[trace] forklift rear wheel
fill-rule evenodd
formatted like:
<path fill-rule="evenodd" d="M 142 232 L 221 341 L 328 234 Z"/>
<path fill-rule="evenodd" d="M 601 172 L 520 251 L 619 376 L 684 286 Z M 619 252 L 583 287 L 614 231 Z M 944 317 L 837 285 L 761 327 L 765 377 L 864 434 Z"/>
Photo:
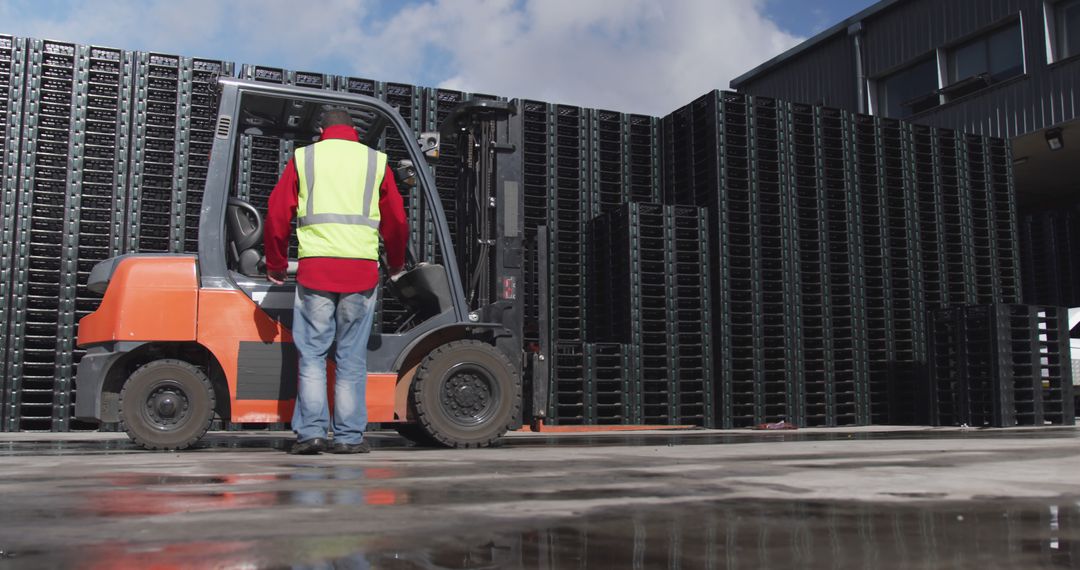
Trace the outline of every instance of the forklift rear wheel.
<path fill-rule="evenodd" d="M 212 421 L 215 404 L 214 390 L 207 376 L 198 368 L 186 362 L 172 359 L 160 359 L 141 366 L 126 381 L 120 395 L 120 419 L 128 435 L 139 445 L 152 450 L 178 450 L 187 448 L 199 440 L 208 430 Z"/>
<path fill-rule="evenodd" d="M 520 406 L 520 379 L 510 360 L 500 351 L 487 343 L 474 340 L 449 342 L 433 351 L 421 362 L 412 386 L 418 424 L 428 436 L 436 442 L 447 447 L 485 447 L 491 445 L 507 431 Z"/>

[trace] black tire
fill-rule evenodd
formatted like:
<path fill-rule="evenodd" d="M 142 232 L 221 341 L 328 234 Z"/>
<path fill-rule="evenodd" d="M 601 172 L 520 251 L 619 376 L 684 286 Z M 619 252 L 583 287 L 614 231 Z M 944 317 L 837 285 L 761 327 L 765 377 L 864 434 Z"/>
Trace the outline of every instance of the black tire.
<path fill-rule="evenodd" d="M 150 450 L 181 450 L 189 447 L 200 439 L 208 430 L 214 417 L 215 395 L 210 381 L 200 369 L 186 362 L 170 359 L 162 359 L 140 366 L 126 381 L 120 395 L 120 419 L 126 432 L 138 444 Z"/>
<path fill-rule="evenodd" d="M 464 448 L 489 446 L 505 434 L 517 415 L 521 404 L 519 375 L 510 361 L 501 351 L 486 343 L 474 340 L 463 340 L 445 344 L 433 351 L 421 362 L 411 388 L 419 427 L 434 441 L 446 447 Z"/>

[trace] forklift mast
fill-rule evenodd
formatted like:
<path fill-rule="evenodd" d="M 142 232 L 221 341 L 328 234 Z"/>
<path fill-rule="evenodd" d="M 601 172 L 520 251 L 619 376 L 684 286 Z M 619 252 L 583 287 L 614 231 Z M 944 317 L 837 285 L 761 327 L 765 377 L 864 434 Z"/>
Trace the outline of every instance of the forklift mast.
<path fill-rule="evenodd" d="M 517 101 L 471 100 L 455 108 L 440 127 L 442 141 L 453 141 L 458 149 L 455 200 L 460 222 L 452 231 L 455 252 L 468 308 L 479 322 L 502 324 L 503 331 L 497 334 L 494 345 L 526 369 L 523 348 L 524 302 L 524 214 L 521 154 L 514 141 L 520 141 L 519 122 L 509 120 L 517 111 Z M 531 382 L 528 374 L 523 374 L 523 394 L 531 394 Z M 523 405 L 526 417 L 531 417 L 527 400 Z"/>

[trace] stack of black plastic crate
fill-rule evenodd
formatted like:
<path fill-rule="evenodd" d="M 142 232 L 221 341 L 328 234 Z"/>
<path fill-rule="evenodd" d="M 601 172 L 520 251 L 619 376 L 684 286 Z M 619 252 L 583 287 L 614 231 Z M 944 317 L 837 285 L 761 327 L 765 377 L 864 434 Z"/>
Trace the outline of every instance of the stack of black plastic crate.
<path fill-rule="evenodd" d="M 634 373 L 620 386 L 625 414 L 633 423 L 666 423 L 673 417 L 670 367 L 672 343 L 656 341 L 670 338 L 666 284 L 665 218 L 663 206 L 652 204 L 628 204 L 590 221 L 588 290 L 590 311 L 589 338 L 597 346 L 628 346 Z M 583 386 L 580 406 L 587 407 L 586 392 L 592 391 Z"/>
<path fill-rule="evenodd" d="M 716 425 L 739 427 L 784 419 L 800 425 L 834 425 L 919 422 L 926 415 L 927 311 L 963 304 L 1019 302 L 1020 291 L 1015 209 L 1007 144 L 1002 141 L 820 107 L 791 104 L 730 93 L 712 92 L 662 119 L 665 202 L 708 207 L 711 223 L 713 320 L 716 339 Z"/>
<path fill-rule="evenodd" d="M 597 246 L 591 239 L 598 239 L 609 245 L 609 236 L 597 233 L 594 223 L 588 230 L 586 253 L 589 273 L 586 282 L 589 317 L 586 343 L 585 402 L 587 423 L 614 424 L 640 422 L 637 376 L 638 353 L 627 340 L 618 338 L 612 332 L 614 303 L 608 302 L 610 283 L 621 283 L 610 274 L 611 264 L 606 262 L 612 251 Z M 591 219 L 616 210 L 628 201 L 628 175 L 634 159 L 629 150 L 628 116 L 618 112 L 598 109 L 586 110 L 588 125 L 588 164 L 589 186 L 587 216 Z"/>
<path fill-rule="evenodd" d="M 81 213 L 75 221 L 78 238 L 77 263 L 77 288 L 75 292 L 75 335 L 78 331 L 77 322 L 97 308 L 101 297 L 87 288 L 90 273 L 96 264 L 123 251 L 124 245 L 125 212 L 124 208 L 128 176 L 131 110 L 134 70 L 132 53 L 113 49 L 90 47 L 87 78 L 88 92 L 84 140 L 81 185 L 74 195 L 73 207 Z M 73 351 L 73 365 L 77 366 L 85 351 L 75 347 L 73 343 L 61 349 Z M 70 374 L 75 377 L 74 368 Z"/>
<path fill-rule="evenodd" d="M 590 408 L 600 401 L 612 402 L 622 398 L 622 413 L 616 417 L 597 415 L 596 420 L 652 424 L 713 426 L 712 343 L 709 290 L 709 263 L 706 213 L 697 207 L 676 207 L 629 202 L 591 220 L 589 230 L 589 339 L 588 350 L 623 351 L 627 367 L 618 383 L 603 381 L 602 370 L 591 371 L 586 403 Z"/>
<path fill-rule="evenodd" d="M 624 133 L 624 114 L 617 112 L 597 109 L 588 111 L 590 148 L 589 157 L 590 190 L 589 195 L 589 215 L 594 217 L 613 210 L 626 202 L 627 186 L 625 176 L 628 166 L 623 160 L 630 158 L 623 148 L 628 142 Z"/>
<path fill-rule="evenodd" d="M 930 334 L 930 374 L 926 393 L 929 403 L 925 422 L 934 425 L 965 425 L 980 427 L 1038 426 L 1048 424 L 1073 425 L 1075 421 L 1072 375 L 1069 353 L 1067 312 L 1064 308 L 1023 305 L 990 304 L 961 306 L 931 313 Z"/>
<path fill-rule="evenodd" d="M 20 146 L 22 130 L 23 102 L 25 75 L 26 43 L 24 39 L 0 34 L 0 217 L 0 300 L 0 315 L 7 316 L 11 282 L 11 254 L 14 245 L 15 213 L 21 161 Z M 6 320 L 0 327 L 0 373 L 4 377 L 0 381 L 0 402 L 3 406 L 0 416 L 0 430 L 17 429 L 17 421 L 9 423 L 8 417 L 16 411 L 14 404 L 15 393 L 12 378 L 8 373 L 9 343 L 9 328 Z"/>
<path fill-rule="evenodd" d="M 6 374 L 12 383 L 5 402 L 5 428 L 64 431 L 81 426 L 72 424 L 72 387 L 79 353 L 74 347 L 77 319 L 88 311 L 85 282 L 93 263 L 119 252 L 121 246 L 123 190 L 129 95 L 132 83 L 130 52 L 34 39 L 28 43 L 18 200 L 14 220 L 11 308 L 6 322 L 12 342 Z"/>
<path fill-rule="evenodd" d="M 865 322 L 861 297 L 858 241 L 850 230 L 857 215 L 856 204 L 851 198 L 849 139 L 847 114 L 836 109 L 798 105 L 784 105 L 789 121 L 787 155 L 792 208 L 794 253 L 798 284 L 795 293 L 795 381 L 796 412 L 791 419 L 809 426 L 851 425 L 866 421 Z"/>
<path fill-rule="evenodd" d="M 946 240 L 941 180 L 944 167 L 936 129 L 919 125 L 906 125 L 909 145 L 907 166 L 914 185 L 914 216 L 918 238 L 917 243 L 919 264 L 918 269 L 922 276 L 922 293 L 927 311 L 939 310 L 948 305 L 948 290 L 945 248 Z"/>
<path fill-rule="evenodd" d="M 553 354 L 549 387 L 551 397 L 547 421 L 564 424 L 597 423 L 640 423 L 646 420 L 641 408 L 641 358 L 633 345 L 608 335 L 586 334 L 586 327 L 595 328 L 604 315 L 593 317 L 593 311 L 608 311 L 611 303 L 598 303 L 587 296 L 597 290 L 593 285 L 583 289 L 583 274 L 596 283 L 597 263 L 609 261 L 610 253 L 594 245 L 585 251 L 583 231 L 586 221 L 632 201 L 659 202 L 659 127 L 657 118 L 523 100 L 516 121 L 520 121 L 521 147 L 524 170 L 526 343 L 532 347 L 541 344 L 540 299 L 545 295 L 549 306 L 547 339 Z M 550 272 L 543 292 L 538 268 L 537 239 L 539 228 L 544 228 Z M 664 393 L 665 403 L 650 407 L 654 423 L 668 423 L 679 415 L 672 411 L 677 395 Z M 665 360 L 669 365 L 668 345 L 653 347 L 665 352 Z M 676 379 L 664 376 L 669 388 Z M 613 286 L 609 280 L 601 278 L 605 287 Z"/>
<path fill-rule="evenodd" d="M 1074 261 L 1080 257 L 1080 215 L 1071 210 L 1027 212 L 1020 222 L 1020 237 L 1024 299 L 1025 303 L 1072 307 L 1080 306 L 1080 271 Z"/>
<path fill-rule="evenodd" d="M 548 289 L 539 293 L 546 296 L 549 308 L 550 346 L 554 347 L 557 362 L 556 371 L 549 384 L 551 402 L 548 417 L 560 423 L 586 423 L 590 412 L 588 404 L 588 372 L 584 364 L 586 359 L 585 330 L 587 315 L 585 280 L 585 245 L 581 238 L 585 231 L 589 202 L 588 161 L 588 120 L 586 109 L 567 105 L 551 104 L 547 106 L 551 166 L 548 172 L 547 193 Z M 579 361 L 583 366 L 580 374 L 575 370 Z"/>
<path fill-rule="evenodd" d="M 885 158 L 878 143 L 876 120 L 872 117 L 854 116 L 851 123 L 854 164 L 853 183 L 859 206 L 859 238 L 863 243 L 862 269 L 864 277 L 863 298 L 865 302 L 867 378 L 864 388 L 867 392 L 867 400 L 874 408 L 874 421 L 880 421 L 887 414 L 880 409 L 887 403 L 884 396 L 888 393 L 880 390 L 870 393 L 870 386 L 887 382 L 891 363 L 896 361 L 892 354 L 892 314 L 889 301 L 889 274 L 887 242 L 887 224 L 888 216 L 885 191 L 879 174 L 880 164 Z M 865 417 L 862 424 L 873 420 Z"/>
<path fill-rule="evenodd" d="M 756 210 L 754 218 L 759 240 L 758 261 L 760 271 L 755 282 L 759 285 L 757 312 L 761 319 L 759 341 L 762 358 L 758 363 L 764 395 L 764 417 L 802 423 L 802 367 L 798 366 L 801 356 L 798 345 L 799 307 L 797 296 L 799 276 L 795 258 L 794 221 L 792 217 L 791 170 L 787 157 L 790 133 L 782 111 L 784 104 L 771 98 L 755 97 L 749 100 L 749 142 L 752 172 L 751 186 L 756 199 Z"/>
<path fill-rule="evenodd" d="M 216 83 L 217 78 L 222 76 L 231 77 L 234 73 L 234 64 L 230 62 L 195 58 L 192 67 L 192 85 L 187 156 L 187 170 L 185 175 L 184 202 L 184 222 L 183 251 L 189 253 L 198 252 L 198 237 L 200 213 L 207 178 L 215 124 L 218 112 L 219 94 Z"/>
<path fill-rule="evenodd" d="M 969 193 L 968 197 L 972 231 L 971 253 L 975 279 L 976 303 L 993 303 L 996 277 L 992 236 L 993 204 L 987 177 L 987 163 L 985 155 L 985 140 L 973 135 L 965 135 L 962 140 L 962 149 L 961 158 L 965 166 L 961 171 L 965 181 L 965 186 Z"/>
<path fill-rule="evenodd" d="M 967 194 L 961 183 L 960 171 L 962 167 L 958 133 L 949 129 L 934 129 L 935 157 L 936 176 L 934 182 L 936 201 L 940 202 L 938 215 L 941 222 L 938 229 L 944 257 L 944 307 L 975 303 L 974 276 L 967 268 L 970 243 L 970 224 L 967 213 L 968 209 Z M 920 202 L 924 201 L 924 192 L 920 189 Z M 927 308 L 934 308 L 932 304 Z"/>
<path fill-rule="evenodd" d="M 598 109 L 588 109 L 589 138 L 589 216 L 594 217 L 613 210 L 627 202 L 650 203 L 661 203 L 660 183 L 661 179 L 659 161 L 660 127 L 658 118 L 642 115 L 628 114 Z"/>
<path fill-rule="evenodd" d="M 868 337 L 863 265 L 863 250 L 858 231 L 861 212 L 855 190 L 853 140 L 851 117 L 848 113 L 825 107 L 817 107 L 819 148 L 816 152 L 823 184 L 824 254 L 826 277 L 824 317 L 826 321 L 826 397 L 827 403 L 824 426 L 863 424 L 869 422 L 868 360 L 867 355 Z M 807 424 L 812 425 L 821 419 L 807 416 Z"/>
<path fill-rule="evenodd" d="M 623 138 L 624 168 L 623 179 L 625 199 L 629 201 L 647 203 L 660 203 L 662 199 L 660 186 L 662 178 L 660 159 L 660 118 L 638 114 L 623 114 Z"/>
<path fill-rule="evenodd" d="M 904 124 L 897 120 L 877 118 L 875 134 L 879 152 L 878 167 L 879 187 L 883 192 L 884 254 L 886 258 L 886 287 L 890 328 L 884 360 L 889 363 L 887 371 L 873 370 L 870 379 L 871 421 L 875 423 L 913 423 L 908 411 L 913 406 L 914 398 L 912 388 L 917 385 L 918 363 L 925 362 L 922 321 L 925 314 L 922 292 L 922 274 L 920 270 L 919 240 L 914 211 L 914 186 L 910 152 Z"/>
<path fill-rule="evenodd" d="M 672 333 L 669 339 L 672 358 L 669 374 L 673 376 L 670 388 L 674 402 L 670 424 L 715 427 L 715 394 L 713 349 L 714 337 L 710 279 L 712 259 L 709 248 L 708 235 L 709 220 L 705 209 L 689 206 L 665 206 L 667 233 L 669 312 L 667 318 Z"/>
<path fill-rule="evenodd" d="M 667 203 L 692 205 L 707 208 L 709 221 L 708 244 L 712 250 L 710 284 L 716 359 L 713 387 L 717 427 L 744 427 L 765 421 L 768 416 L 791 419 L 795 377 L 786 373 L 796 355 L 790 345 L 795 336 L 783 324 L 793 317 L 787 305 L 793 301 L 792 274 L 788 269 L 791 237 L 784 225 L 787 200 L 781 181 L 783 161 L 779 126 L 783 120 L 774 100 L 713 91 L 663 118 L 664 195 Z"/>
<path fill-rule="evenodd" d="M 551 131 L 549 105 L 541 101 L 522 100 L 515 119 L 520 122 L 523 181 L 523 190 L 525 269 L 523 286 L 525 315 L 523 337 L 538 350 L 540 341 L 540 283 L 538 249 L 538 229 L 548 225 L 548 194 L 549 170 L 553 162 L 551 155 Z"/>
<path fill-rule="evenodd" d="M 186 183 L 188 129 L 185 124 L 190 115 L 192 60 L 181 56 L 166 54 L 138 52 L 135 56 L 135 90 L 133 108 L 132 154 L 127 213 L 128 218 L 127 251 L 164 253 L 181 251 L 185 232 L 183 224 L 186 211 L 181 190 Z"/>
<path fill-rule="evenodd" d="M 67 208 L 71 191 L 69 150 L 77 114 L 77 87 L 81 59 L 75 45 L 35 41 L 28 50 L 26 105 L 23 110 L 24 128 L 22 132 L 19 183 L 20 192 L 14 205 L 11 311 L 4 325 L 9 328 L 11 356 L 6 374 L 11 380 L 10 392 L 5 400 L 7 429 L 50 429 L 65 407 L 56 402 L 57 381 L 66 380 L 55 376 L 57 339 L 64 320 L 60 314 L 61 272 L 64 267 Z"/>

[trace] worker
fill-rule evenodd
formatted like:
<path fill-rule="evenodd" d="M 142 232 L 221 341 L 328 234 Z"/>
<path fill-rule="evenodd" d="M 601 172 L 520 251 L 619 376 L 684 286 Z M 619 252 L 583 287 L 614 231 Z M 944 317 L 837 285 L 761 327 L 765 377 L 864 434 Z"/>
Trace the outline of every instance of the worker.
<path fill-rule="evenodd" d="M 403 269 L 408 232 L 403 203 L 385 154 L 360 143 L 350 115 L 344 110 L 332 109 L 322 112 L 319 142 L 297 149 L 270 195 L 264 234 L 267 278 L 274 284 L 283 284 L 286 278 L 288 242 L 293 216 L 297 217 L 299 254 L 292 334 L 299 356 L 298 388 L 291 426 L 297 437 L 288 453 L 308 456 L 325 451 L 333 453 L 368 453 L 371 447 L 363 435 L 367 426 L 366 391 L 366 366 L 367 346 L 375 311 L 379 278 L 379 234 L 383 239 L 388 269 L 393 276 Z M 327 399 L 327 359 L 331 345 L 335 343 L 334 411 L 331 421 Z M 333 445 L 328 445 L 328 428 L 333 430 Z"/>

